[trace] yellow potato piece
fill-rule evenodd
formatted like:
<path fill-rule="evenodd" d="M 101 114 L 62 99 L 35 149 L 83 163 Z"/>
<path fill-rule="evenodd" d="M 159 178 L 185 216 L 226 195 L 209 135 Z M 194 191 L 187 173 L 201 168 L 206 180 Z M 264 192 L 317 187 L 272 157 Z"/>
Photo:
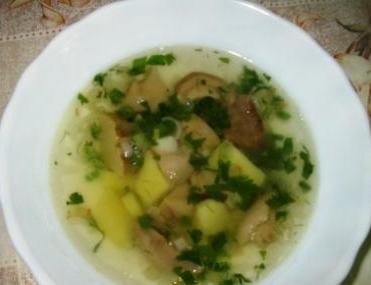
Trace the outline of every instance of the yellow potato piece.
<path fill-rule="evenodd" d="M 231 164 L 230 171 L 230 175 L 241 175 L 249 177 L 257 186 L 262 186 L 265 180 L 266 175 L 263 171 L 256 166 L 237 148 L 233 144 L 228 141 L 225 141 L 216 148 L 213 152 L 209 159 L 209 164 L 211 168 L 216 169 L 218 168 L 218 160 L 229 161 Z"/>
<path fill-rule="evenodd" d="M 96 221 L 100 228 L 105 234 L 105 236 L 112 240 L 116 245 L 124 247 L 129 247 L 132 243 L 132 227 L 133 221 L 131 216 L 122 203 L 116 193 L 115 194 L 112 190 L 106 189 L 104 193 L 96 204 L 91 208 L 91 212 Z"/>
<path fill-rule="evenodd" d="M 101 171 L 100 175 L 95 179 L 89 182 L 85 182 L 82 193 L 85 202 L 88 208 L 90 208 L 91 214 L 97 223 L 99 227 L 104 233 L 105 237 L 109 238 L 112 242 L 121 247 L 129 247 L 132 243 L 132 228 L 134 220 L 125 207 L 121 200 L 122 189 L 126 187 L 127 181 L 122 177 L 112 172 L 105 171 Z"/>
<path fill-rule="evenodd" d="M 138 174 L 135 186 L 136 192 L 140 198 L 143 204 L 147 207 L 151 205 L 157 201 L 169 191 L 171 187 L 170 181 L 164 176 L 152 154 L 151 151 L 147 151 L 146 155 L 145 153 L 144 163 Z"/>
<path fill-rule="evenodd" d="M 127 192 L 122 198 L 122 202 L 132 217 L 138 217 L 142 215 L 144 213 L 141 205 L 139 200 L 135 194 L 131 192 Z"/>
<path fill-rule="evenodd" d="M 195 208 L 195 211 L 193 219 L 193 226 L 198 229 L 202 231 L 206 235 L 213 235 L 218 233 L 227 229 L 231 217 L 226 205 L 223 203 L 212 199 L 208 199 L 198 204 Z"/>

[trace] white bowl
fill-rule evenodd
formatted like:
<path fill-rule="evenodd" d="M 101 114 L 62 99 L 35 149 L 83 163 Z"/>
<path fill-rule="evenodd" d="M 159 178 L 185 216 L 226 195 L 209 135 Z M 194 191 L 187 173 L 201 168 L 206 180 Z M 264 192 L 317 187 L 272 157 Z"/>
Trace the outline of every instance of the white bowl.
<path fill-rule="evenodd" d="M 51 143 L 62 114 L 68 104 L 81 88 L 98 72 L 122 58 L 153 47 L 176 44 L 191 44 L 231 51 L 244 56 L 273 77 L 286 91 L 299 107 L 313 136 L 317 159 L 317 169 L 319 178 L 317 203 L 306 233 L 295 251 L 275 270 L 258 284 L 290 285 L 294 284 L 309 285 L 318 284 L 337 285 L 348 271 L 371 222 L 371 152 L 370 133 L 367 119 L 361 105 L 343 73 L 333 59 L 316 44 L 311 38 L 298 28 L 262 8 L 246 2 L 222 0 L 186 0 L 182 1 L 166 0 L 133 0 L 118 2 L 100 9 L 59 34 L 26 70 L 20 80 L 2 119 L 0 151 L 1 200 L 9 232 L 16 248 L 33 272 L 40 284 L 99 285 L 112 283 L 86 262 L 70 243 L 52 207 L 49 185 L 49 164 Z M 139 284 L 128 277 L 125 284 Z"/>

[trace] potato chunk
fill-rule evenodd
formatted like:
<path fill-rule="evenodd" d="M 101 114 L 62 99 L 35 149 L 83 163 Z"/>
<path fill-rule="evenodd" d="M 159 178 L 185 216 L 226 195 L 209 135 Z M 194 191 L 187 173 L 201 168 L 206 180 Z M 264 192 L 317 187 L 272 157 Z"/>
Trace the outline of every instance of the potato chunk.
<path fill-rule="evenodd" d="M 138 174 L 135 186 L 136 191 L 141 200 L 146 207 L 151 205 L 165 195 L 171 188 L 171 184 L 169 180 L 164 176 L 152 154 L 151 151 L 147 151 L 144 159 L 144 163 Z"/>
<path fill-rule="evenodd" d="M 210 157 L 209 162 L 211 168 L 217 169 L 219 160 L 225 161 L 229 161 L 231 163 L 230 174 L 233 175 L 243 175 L 248 177 L 258 186 L 262 186 L 265 180 L 265 173 L 251 162 L 241 151 L 228 141 L 225 141 L 217 147 L 214 151 Z"/>
<path fill-rule="evenodd" d="M 129 213 L 121 201 L 121 190 L 125 187 L 126 183 L 125 178 L 117 175 L 112 172 L 101 171 L 99 177 L 89 182 L 85 182 L 86 184 L 83 188 L 83 195 L 85 203 L 90 210 L 93 217 L 96 221 L 100 229 L 104 232 L 105 236 L 111 240 L 115 244 L 121 247 L 129 247 L 132 243 L 132 232 L 133 220 Z"/>
<path fill-rule="evenodd" d="M 212 199 L 208 199 L 196 205 L 193 219 L 193 223 L 194 227 L 202 231 L 206 235 L 213 235 L 218 233 L 227 229 L 230 218 L 230 214 L 225 204 L 221 202 Z"/>
<path fill-rule="evenodd" d="M 139 200 L 136 195 L 132 192 L 127 192 L 122 198 L 122 202 L 132 217 L 137 217 L 143 214 L 143 210 Z"/>

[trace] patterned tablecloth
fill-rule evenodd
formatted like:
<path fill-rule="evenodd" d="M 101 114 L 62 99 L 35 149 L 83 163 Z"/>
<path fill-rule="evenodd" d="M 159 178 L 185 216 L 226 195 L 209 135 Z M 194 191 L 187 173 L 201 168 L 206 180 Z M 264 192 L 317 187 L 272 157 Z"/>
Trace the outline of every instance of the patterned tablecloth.
<path fill-rule="evenodd" d="M 0 116 L 10 98 L 16 83 L 25 68 L 43 49 L 55 35 L 70 25 L 99 7 L 115 1 L 107 0 L 0 0 Z M 370 34 L 371 0 L 254 0 L 258 3 L 298 25 L 308 32 L 322 47 L 339 60 L 348 73 L 367 108 L 368 98 L 371 87 L 371 74 L 365 72 L 356 78 L 353 69 L 348 68 L 347 62 L 352 60 L 361 66 L 358 70 L 371 70 L 369 58 L 371 38 Z M 0 210 L 0 285 L 36 285 L 37 283 L 28 269 L 14 249 L 8 236 L 1 208 Z M 371 242 L 371 236 L 365 242 L 350 276 L 344 284 L 371 285 L 371 254 L 365 255 Z M 358 276 L 357 280 L 353 283 L 354 276 Z M 357 56 L 348 56 L 343 54 L 352 54 Z"/>

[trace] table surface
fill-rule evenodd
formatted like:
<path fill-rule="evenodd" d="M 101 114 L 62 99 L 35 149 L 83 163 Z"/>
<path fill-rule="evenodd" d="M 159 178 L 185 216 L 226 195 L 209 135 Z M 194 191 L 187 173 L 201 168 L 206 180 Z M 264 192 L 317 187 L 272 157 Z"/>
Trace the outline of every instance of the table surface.
<path fill-rule="evenodd" d="M 56 34 L 101 6 L 115 1 L 112 0 L 45 0 L 41 1 L 33 0 L 23 0 L 25 4 L 18 7 L 12 7 L 22 0 L 0 0 L 0 114 L 1 116 L 11 96 L 17 81 L 28 64 L 37 57 L 37 56 Z M 352 45 L 361 35 L 361 31 L 370 28 L 370 14 L 371 0 L 256 0 L 252 2 L 258 3 L 301 27 L 307 32 L 331 55 L 347 52 Z M 1 208 L 0 209 L 0 285 L 37 285 L 37 281 L 14 249 L 8 236 Z M 346 281 L 342 284 L 367 285 L 371 284 L 371 253 L 366 255 L 371 242 L 371 235 L 370 233 Z M 358 44 L 356 52 L 360 54 L 364 47 Z M 52 11 L 54 18 L 46 17 L 48 11 Z M 75 4 L 82 4 L 87 3 L 79 8 Z M 369 56 L 365 45 L 365 56 Z"/>

